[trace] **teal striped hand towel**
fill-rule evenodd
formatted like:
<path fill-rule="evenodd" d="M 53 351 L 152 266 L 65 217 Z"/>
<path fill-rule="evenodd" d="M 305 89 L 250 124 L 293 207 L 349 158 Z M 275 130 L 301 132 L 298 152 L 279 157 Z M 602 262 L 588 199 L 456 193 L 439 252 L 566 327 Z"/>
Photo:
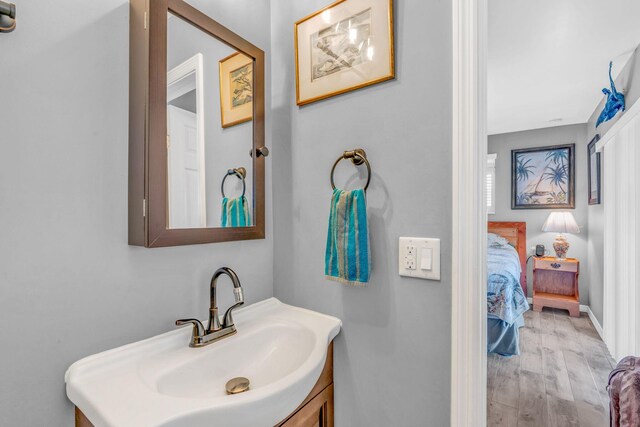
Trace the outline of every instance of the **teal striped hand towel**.
<path fill-rule="evenodd" d="M 370 271 L 370 258 L 365 193 L 363 189 L 348 191 L 335 189 L 332 197 L 325 258 L 325 274 L 328 279 L 351 285 L 363 286 L 369 281 Z"/>
<path fill-rule="evenodd" d="M 251 224 L 248 202 L 245 196 L 240 196 L 242 197 L 230 198 L 224 197 L 222 203 L 221 227 L 239 227 L 250 226 Z"/>

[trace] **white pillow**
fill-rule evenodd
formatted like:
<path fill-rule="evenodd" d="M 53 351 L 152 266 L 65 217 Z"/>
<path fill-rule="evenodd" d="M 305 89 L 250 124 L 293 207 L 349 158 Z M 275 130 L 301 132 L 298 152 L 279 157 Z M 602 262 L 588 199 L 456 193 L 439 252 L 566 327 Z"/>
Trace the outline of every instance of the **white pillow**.
<path fill-rule="evenodd" d="M 488 246 L 493 247 L 503 247 L 509 244 L 508 240 L 503 237 L 493 233 L 488 233 L 487 242 Z"/>

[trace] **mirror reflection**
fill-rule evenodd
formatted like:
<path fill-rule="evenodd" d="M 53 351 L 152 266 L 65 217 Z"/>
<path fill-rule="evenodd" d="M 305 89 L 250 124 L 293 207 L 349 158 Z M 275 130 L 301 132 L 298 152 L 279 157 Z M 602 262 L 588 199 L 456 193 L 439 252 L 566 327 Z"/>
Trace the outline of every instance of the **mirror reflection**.
<path fill-rule="evenodd" d="M 236 227 L 252 226 L 253 213 L 253 182 L 251 150 L 253 145 L 253 127 L 251 122 L 253 111 L 253 59 L 214 38 L 176 16 L 168 13 L 167 52 L 167 155 L 168 186 L 167 203 L 169 228 Z"/>

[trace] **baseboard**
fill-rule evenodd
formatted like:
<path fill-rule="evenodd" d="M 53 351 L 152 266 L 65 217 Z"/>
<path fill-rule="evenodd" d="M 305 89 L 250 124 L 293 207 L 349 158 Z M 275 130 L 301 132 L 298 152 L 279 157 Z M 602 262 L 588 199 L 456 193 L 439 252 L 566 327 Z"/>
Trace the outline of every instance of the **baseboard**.
<path fill-rule="evenodd" d="M 591 310 L 589 306 L 586 306 L 586 310 L 591 321 L 599 335 L 602 340 L 604 341 L 603 329 L 599 322 Z"/>
<path fill-rule="evenodd" d="M 586 305 L 580 304 L 579 308 L 580 312 L 582 312 L 587 313 L 591 321 L 599 335 L 604 342 L 603 331 L 602 327 L 588 305 Z M 529 297 L 527 299 L 530 305 L 533 306 L 533 299 Z"/>

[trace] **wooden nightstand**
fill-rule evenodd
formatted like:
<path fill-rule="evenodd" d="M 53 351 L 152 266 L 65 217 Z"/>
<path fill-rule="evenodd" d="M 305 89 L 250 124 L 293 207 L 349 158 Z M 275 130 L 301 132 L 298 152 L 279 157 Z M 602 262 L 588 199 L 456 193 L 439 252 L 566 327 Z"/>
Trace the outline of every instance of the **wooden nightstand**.
<path fill-rule="evenodd" d="M 533 307 L 534 311 L 542 311 L 542 307 L 552 307 L 569 310 L 570 316 L 579 317 L 579 291 L 578 287 L 579 261 L 574 258 L 568 258 L 564 260 L 558 260 L 554 257 L 534 257 L 533 272 Z"/>

